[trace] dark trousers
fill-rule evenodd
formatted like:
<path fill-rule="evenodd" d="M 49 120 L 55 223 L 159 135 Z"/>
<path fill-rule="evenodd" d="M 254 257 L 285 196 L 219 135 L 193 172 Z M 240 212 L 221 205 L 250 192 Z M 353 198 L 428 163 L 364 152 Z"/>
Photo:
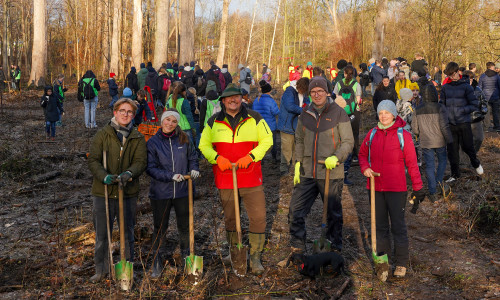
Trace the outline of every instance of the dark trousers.
<path fill-rule="evenodd" d="M 305 250 L 306 232 L 305 223 L 305 219 L 309 213 L 318 193 L 324 198 L 325 180 L 311 178 L 307 178 L 300 176 L 300 182 L 294 188 L 290 204 L 289 217 L 289 222 L 291 241 L 291 246 Z M 343 186 L 343 179 L 330 180 L 328 203 L 327 226 L 326 238 L 331 242 L 333 249 L 342 250 L 342 234 L 343 220 L 341 198 Z"/>
<path fill-rule="evenodd" d="M 105 203 L 105 199 L 100 197 L 94 197 L 93 206 L 93 222 L 96 233 L 95 242 L 95 253 L 94 260 L 96 268 L 96 273 L 109 273 L 109 255 L 107 233 L 107 229 Z M 134 231 L 136 211 L 137 201 L 137 197 L 124 199 L 125 240 L 126 261 L 133 262 L 134 258 Z M 115 217 L 119 225 L 119 203 L 118 199 L 109 199 L 109 216 L 110 232 L 111 234 Z"/>
<path fill-rule="evenodd" d="M 452 177 L 459 178 L 460 176 L 460 171 L 459 164 L 460 160 L 459 155 L 459 147 L 469 156 L 472 166 L 475 168 L 479 167 L 480 163 L 476 155 L 473 142 L 473 137 L 470 123 L 463 123 L 455 125 L 450 124 L 450 127 L 453 138 L 453 143 L 448 144 L 447 148 L 448 152 L 448 157 L 450 164 Z"/>
<path fill-rule="evenodd" d="M 491 113 L 493 121 L 493 128 L 496 130 L 500 130 L 500 100 L 495 100 L 494 102 L 490 102 L 489 105 L 490 105 Z"/>
<path fill-rule="evenodd" d="M 271 149 L 271 153 L 274 160 L 277 160 L 278 158 L 278 148 L 277 144 L 279 133 L 279 131 L 275 130 L 276 131 L 272 131 L 273 139 L 273 145 Z"/>
<path fill-rule="evenodd" d="M 163 200 L 150 200 L 153 214 L 154 229 L 152 239 L 152 248 L 153 256 L 156 256 L 157 252 L 164 254 L 165 252 L 164 242 L 169 224 L 170 214 L 172 207 L 174 208 L 176 216 L 176 220 L 181 250 L 185 255 L 189 249 L 189 206 L 188 197 L 183 198 Z"/>
<path fill-rule="evenodd" d="M 391 232 L 394 243 L 394 255 L 392 258 L 393 264 L 397 266 L 407 266 L 409 258 L 409 245 L 405 220 L 405 209 L 407 194 L 407 192 L 375 192 L 376 227 L 377 249 L 377 253 L 386 253 L 390 257 L 392 256 L 391 247 L 390 234 Z M 368 195 L 370 192 L 368 189 Z"/>
<path fill-rule="evenodd" d="M 353 115 L 351 117 L 351 125 L 353 133 L 354 139 L 354 143 L 353 150 L 344 163 L 344 172 L 348 172 L 350 168 L 352 161 L 353 158 L 357 158 L 358 157 L 359 137 L 359 131 L 361 119 L 361 114 L 359 111 L 355 111 Z"/>

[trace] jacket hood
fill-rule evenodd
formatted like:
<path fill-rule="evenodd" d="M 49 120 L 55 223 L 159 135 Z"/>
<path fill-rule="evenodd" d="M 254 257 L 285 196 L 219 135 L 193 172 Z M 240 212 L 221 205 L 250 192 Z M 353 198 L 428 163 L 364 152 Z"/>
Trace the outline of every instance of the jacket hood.
<path fill-rule="evenodd" d="M 470 85 L 470 81 L 468 77 L 467 76 L 463 77 L 460 77 L 462 78 L 456 81 L 452 81 L 448 84 L 455 86 L 461 85 L 464 84 Z"/>
<path fill-rule="evenodd" d="M 82 77 L 87 78 L 95 78 L 95 75 L 92 70 L 87 70 L 84 76 Z"/>
<path fill-rule="evenodd" d="M 156 72 L 149 72 L 147 75 L 147 77 L 153 78 L 157 76 Z"/>
<path fill-rule="evenodd" d="M 486 76 L 491 77 L 496 76 L 494 75 L 498 75 L 496 74 L 498 73 L 493 70 L 490 69 L 486 70 L 484 74 L 486 74 Z"/>
<path fill-rule="evenodd" d="M 139 74 L 143 74 L 148 73 L 148 70 L 145 68 L 141 69 L 140 69 L 138 73 Z"/>
<path fill-rule="evenodd" d="M 172 65 L 169 61 L 169 63 L 167 63 L 166 68 L 168 69 L 172 69 Z"/>
<path fill-rule="evenodd" d="M 44 87 L 44 95 L 47 95 L 47 91 L 49 90 L 53 91 L 53 87 L 49 85 L 48 85 Z"/>
<path fill-rule="evenodd" d="M 250 67 L 249 69 L 248 67 L 246 68 L 245 69 L 246 72 L 251 73 Z"/>
<path fill-rule="evenodd" d="M 395 120 L 395 123 L 390 127 L 386 130 L 396 130 L 400 127 L 405 127 L 407 123 L 400 117 L 398 115 Z"/>
<path fill-rule="evenodd" d="M 439 100 L 437 91 L 433 86 L 427 85 L 428 86 L 424 86 L 423 89 L 419 90 L 421 91 L 422 98 L 424 102 L 433 102 L 437 103 Z"/>
<path fill-rule="evenodd" d="M 136 68 L 135 67 L 131 67 L 131 69 L 130 73 L 135 74 L 136 72 Z"/>
<path fill-rule="evenodd" d="M 156 74 L 156 70 L 151 66 L 150 66 L 147 68 L 148 72 L 152 73 L 150 72 L 155 72 Z"/>
<path fill-rule="evenodd" d="M 196 75 L 201 76 L 204 74 L 204 73 L 202 69 L 198 69 L 195 73 Z"/>

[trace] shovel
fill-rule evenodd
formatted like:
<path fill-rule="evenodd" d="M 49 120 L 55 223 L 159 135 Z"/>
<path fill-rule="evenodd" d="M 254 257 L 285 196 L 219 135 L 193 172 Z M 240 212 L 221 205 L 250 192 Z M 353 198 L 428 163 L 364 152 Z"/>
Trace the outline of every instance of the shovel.
<path fill-rule="evenodd" d="M 120 244 L 120 261 L 115 266 L 115 271 L 116 279 L 120 286 L 122 290 L 126 291 L 130 290 L 133 284 L 133 263 L 126 261 L 125 252 L 125 236 L 124 205 L 123 184 L 119 181 L 119 206 Z M 133 251 L 133 249 L 130 250 Z"/>
<path fill-rule="evenodd" d="M 313 253 L 327 252 L 331 252 L 331 243 L 326 237 L 326 226 L 327 220 L 328 204 L 329 188 L 330 170 L 327 168 L 325 172 L 325 188 L 323 200 L 323 211 L 321 229 L 321 236 L 319 240 L 314 240 L 313 245 Z M 323 160 L 319 160 L 318 163 L 323 164 L 326 162 Z"/>
<path fill-rule="evenodd" d="M 196 277 L 201 276 L 203 272 L 203 256 L 194 256 L 194 231 L 193 208 L 193 190 L 192 179 L 190 175 L 185 175 L 184 178 L 188 180 L 188 187 L 189 209 L 189 227 L 190 249 L 190 255 L 185 258 L 185 273 L 188 275 L 193 275 Z"/>
<path fill-rule="evenodd" d="M 114 281 L 115 277 L 115 269 L 113 264 L 112 247 L 112 241 L 111 243 L 112 236 L 110 232 L 109 215 L 109 203 L 107 187 L 109 187 L 105 184 L 104 186 L 105 202 L 106 219 L 107 229 L 108 248 L 109 252 L 109 265 L 111 273 L 112 278 Z M 106 151 L 103 151 L 103 166 L 106 171 L 107 169 L 107 164 Z"/>
<path fill-rule="evenodd" d="M 384 282 L 387 280 L 389 272 L 388 256 L 384 253 L 378 253 L 376 246 L 376 224 L 375 201 L 375 178 L 370 176 L 370 191 L 371 201 L 370 199 L 371 205 L 371 233 L 372 255 L 375 266 L 375 269 L 377 276 L 380 280 Z M 373 172 L 373 176 L 380 176 L 380 173 Z"/>
<path fill-rule="evenodd" d="M 234 197 L 235 215 L 236 229 L 238 238 L 238 242 L 236 246 L 231 245 L 230 250 L 231 263 L 235 274 L 240 277 L 246 275 L 247 271 L 247 259 L 248 247 L 242 245 L 242 237 L 240 219 L 240 214 L 238 196 L 238 190 L 236 170 L 236 165 L 232 164 L 233 185 Z"/>

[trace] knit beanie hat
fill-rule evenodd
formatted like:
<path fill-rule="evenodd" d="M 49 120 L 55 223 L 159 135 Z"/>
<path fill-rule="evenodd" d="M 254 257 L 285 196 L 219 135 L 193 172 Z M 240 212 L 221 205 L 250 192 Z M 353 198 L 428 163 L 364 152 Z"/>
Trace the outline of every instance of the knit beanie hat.
<path fill-rule="evenodd" d="M 409 89 L 414 90 L 419 90 L 419 88 L 418 83 L 414 82 L 413 82 L 409 84 Z"/>
<path fill-rule="evenodd" d="M 242 64 L 238 64 L 238 70 L 241 70 L 239 69 L 244 68 L 244 65 Z"/>
<path fill-rule="evenodd" d="M 111 72 L 109 76 L 111 77 L 109 78 L 112 78 L 116 76 L 116 74 L 112 72 Z"/>
<path fill-rule="evenodd" d="M 378 114 L 383 110 L 387 111 L 394 115 L 395 119 L 398 115 L 396 106 L 393 101 L 389 100 L 384 100 L 380 102 L 377 108 L 377 114 Z"/>
<path fill-rule="evenodd" d="M 262 94 L 270 92 L 272 90 L 272 86 L 264 80 L 261 80 L 259 83 L 261 90 Z"/>
<path fill-rule="evenodd" d="M 312 62 L 308 61 L 310 62 L 307 62 L 306 66 L 312 66 Z"/>
<path fill-rule="evenodd" d="M 340 70 L 344 68 L 348 65 L 347 61 L 343 59 L 342 59 L 338 61 L 337 65 L 337 69 Z"/>
<path fill-rule="evenodd" d="M 131 73 L 135 74 L 136 72 L 136 68 L 135 67 L 131 67 Z"/>
<path fill-rule="evenodd" d="M 316 76 L 311 79 L 309 83 L 309 87 L 308 92 L 310 93 L 313 88 L 318 87 L 322 88 L 325 92 L 328 92 L 328 88 L 327 84 L 326 79 L 321 76 Z"/>
<path fill-rule="evenodd" d="M 413 93 L 411 89 L 407 88 L 403 88 L 399 91 L 401 99 L 404 101 L 408 101 L 413 97 Z"/>
<path fill-rule="evenodd" d="M 228 66 L 227 64 L 223 64 L 222 67 L 222 68 L 226 68 L 227 70 Z"/>
<path fill-rule="evenodd" d="M 191 61 L 190 63 L 190 67 L 193 68 L 195 67 L 195 61 Z"/>
<path fill-rule="evenodd" d="M 180 114 L 176 111 L 167 110 L 162 114 L 161 119 L 161 123 L 162 123 L 164 119 L 170 116 L 174 116 L 177 120 L 178 123 L 180 120 Z"/>
<path fill-rule="evenodd" d="M 126 97 L 131 97 L 132 95 L 132 90 L 128 87 L 127 87 L 123 89 L 123 96 Z"/>
<path fill-rule="evenodd" d="M 141 63 L 140 66 L 141 70 L 142 69 L 146 67 L 145 63 Z"/>

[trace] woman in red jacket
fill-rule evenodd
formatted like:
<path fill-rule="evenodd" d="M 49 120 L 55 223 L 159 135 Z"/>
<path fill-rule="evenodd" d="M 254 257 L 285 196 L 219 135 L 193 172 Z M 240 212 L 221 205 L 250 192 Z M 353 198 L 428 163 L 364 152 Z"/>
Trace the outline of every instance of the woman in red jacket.
<path fill-rule="evenodd" d="M 407 124 L 398 115 L 394 102 L 390 100 L 382 100 L 377 108 L 379 120 L 378 125 L 367 134 L 361 146 L 359 153 L 359 162 L 362 173 L 367 177 L 367 186 L 369 190 L 369 178 L 373 176 L 373 172 L 380 173 L 380 177 L 375 177 L 375 199 L 376 221 L 377 251 L 391 255 L 390 229 L 394 243 L 394 255 L 391 260 L 395 266 L 394 277 L 405 277 L 409 256 L 407 230 L 405 220 L 405 210 L 407 195 L 405 165 L 411 178 L 413 191 L 416 203 L 421 202 L 425 196 L 412 138 L 410 132 L 400 129 Z M 398 133 L 402 135 L 401 141 Z"/>

